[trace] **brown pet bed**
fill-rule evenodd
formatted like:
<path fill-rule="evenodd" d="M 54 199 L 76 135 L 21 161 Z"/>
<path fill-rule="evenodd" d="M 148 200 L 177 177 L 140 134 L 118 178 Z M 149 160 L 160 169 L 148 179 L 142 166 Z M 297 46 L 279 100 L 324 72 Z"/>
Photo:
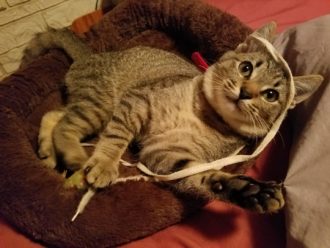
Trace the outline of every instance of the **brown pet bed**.
<path fill-rule="evenodd" d="M 84 192 L 63 188 L 64 179 L 55 171 L 44 168 L 36 155 L 38 130 L 41 117 L 46 112 L 62 104 L 61 93 L 63 78 L 70 65 L 70 60 L 63 52 L 54 50 L 4 80 L 0 86 L 0 214 L 10 223 L 31 238 L 51 247 L 106 247 L 115 246 L 150 234 L 180 221 L 203 204 L 203 202 L 188 196 L 178 196 L 156 184 L 144 182 L 130 182 L 116 185 L 100 192 L 93 198 L 82 215 L 80 215 L 74 223 L 69 222 Z M 147 45 L 173 51 L 189 58 L 192 52 L 200 51 L 210 64 L 227 50 L 235 48 L 238 43 L 242 41 L 251 30 L 234 17 L 195 0 L 126 0 L 107 13 L 101 21 L 86 34 L 85 39 L 96 52 L 122 49 L 138 45 Z M 130 174 L 135 172 L 125 171 Z"/>

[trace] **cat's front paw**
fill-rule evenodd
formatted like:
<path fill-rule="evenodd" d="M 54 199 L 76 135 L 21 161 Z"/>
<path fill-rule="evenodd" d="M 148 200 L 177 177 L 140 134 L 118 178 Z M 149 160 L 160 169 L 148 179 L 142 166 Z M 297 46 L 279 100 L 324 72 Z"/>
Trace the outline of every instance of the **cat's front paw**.
<path fill-rule="evenodd" d="M 91 185 L 96 188 L 103 188 L 109 185 L 117 179 L 119 174 L 118 168 L 117 166 L 112 164 L 111 160 L 103 158 L 95 157 L 92 156 L 87 162 L 84 167 L 85 168 L 86 178 L 87 182 Z"/>
<path fill-rule="evenodd" d="M 239 175 L 224 179 L 216 180 L 213 179 L 211 183 L 211 188 L 214 193 L 220 196 L 219 198 L 223 198 L 223 199 L 241 207 L 260 213 L 267 213 L 276 212 L 284 206 L 284 199 L 282 191 L 282 185 L 275 182 L 260 182 L 246 176 Z"/>

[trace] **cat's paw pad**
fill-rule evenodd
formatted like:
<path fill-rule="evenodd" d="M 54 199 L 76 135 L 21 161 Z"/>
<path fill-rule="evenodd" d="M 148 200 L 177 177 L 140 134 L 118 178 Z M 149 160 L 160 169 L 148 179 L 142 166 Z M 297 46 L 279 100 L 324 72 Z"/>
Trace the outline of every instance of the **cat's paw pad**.
<path fill-rule="evenodd" d="M 107 160 L 104 160 L 96 158 L 92 158 L 86 163 L 85 167 L 86 179 L 89 184 L 96 188 L 103 188 L 109 185 L 117 179 L 119 174 L 118 170 L 115 166 L 111 165 L 111 161 Z"/>
<path fill-rule="evenodd" d="M 244 208 L 261 213 L 272 212 L 276 212 L 284 206 L 284 199 L 282 191 L 282 185 L 275 182 L 260 182 L 246 176 L 236 176 L 218 181 L 213 181 L 212 186 L 211 186 L 214 193 L 221 195 L 226 200 Z"/>

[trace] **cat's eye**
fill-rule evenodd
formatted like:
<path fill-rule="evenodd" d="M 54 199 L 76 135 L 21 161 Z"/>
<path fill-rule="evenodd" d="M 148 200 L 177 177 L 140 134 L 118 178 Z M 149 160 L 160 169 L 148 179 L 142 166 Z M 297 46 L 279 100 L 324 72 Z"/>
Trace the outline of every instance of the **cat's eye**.
<path fill-rule="evenodd" d="M 268 89 L 264 91 L 263 90 L 262 95 L 266 101 L 267 100 L 269 102 L 274 102 L 278 100 L 279 96 L 279 95 L 278 91 L 272 89 Z"/>
<path fill-rule="evenodd" d="M 243 76 L 247 78 L 252 74 L 253 70 L 253 66 L 251 62 L 247 61 L 243 61 L 239 66 L 239 71 L 241 74 Z"/>

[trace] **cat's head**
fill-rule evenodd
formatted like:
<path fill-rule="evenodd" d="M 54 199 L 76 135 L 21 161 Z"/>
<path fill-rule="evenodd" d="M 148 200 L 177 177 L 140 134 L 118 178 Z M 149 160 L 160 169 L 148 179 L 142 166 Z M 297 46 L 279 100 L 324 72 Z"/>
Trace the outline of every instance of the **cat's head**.
<path fill-rule="evenodd" d="M 247 38 L 245 42 L 239 45 L 235 51 L 230 51 L 224 54 L 219 60 L 206 71 L 204 83 L 204 91 L 208 101 L 213 108 L 223 119 L 228 124 L 236 131 L 241 134 L 248 137 L 260 137 L 265 135 L 269 130 L 274 122 L 286 107 L 290 93 L 290 74 L 283 65 L 265 45 L 257 39 L 252 37 L 257 37 L 271 41 L 275 32 L 276 24 L 272 22 L 257 30 Z M 323 78 L 319 75 L 310 75 L 306 76 L 293 77 L 295 92 L 294 99 L 292 105 L 303 101 L 313 94 L 322 82 Z"/>

